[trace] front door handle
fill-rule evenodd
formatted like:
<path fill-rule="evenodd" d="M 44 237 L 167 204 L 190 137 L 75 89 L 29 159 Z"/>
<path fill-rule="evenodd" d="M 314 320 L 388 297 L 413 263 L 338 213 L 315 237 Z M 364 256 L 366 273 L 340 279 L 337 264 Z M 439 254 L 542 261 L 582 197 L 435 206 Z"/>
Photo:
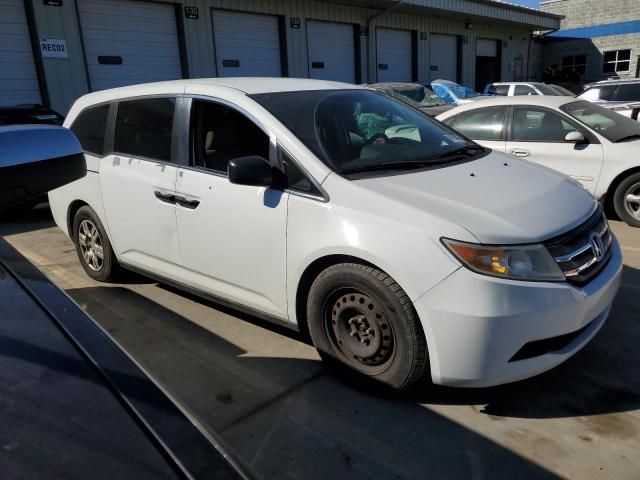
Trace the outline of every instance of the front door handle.
<path fill-rule="evenodd" d="M 174 196 L 174 202 L 183 207 L 189 209 L 195 209 L 199 206 L 200 202 L 201 201 L 195 200 L 189 200 L 184 197 L 180 196 Z"/>
<path fill-rule="evenodd" d="M 511 154 L 518 157 L 528 157 L 530 154 L 529 150 L 523 149 L 515 148 L 510 150 L 510 154 Z"/>
<path fill-rule="evenodd" d="M 157 199 L 165 203 L 171 204 L 175 204 L 176 203 L 176 199 L 175 195 L 171 194 L 165 194 L 159 191 L 154 191 L 154 194 Z"/>

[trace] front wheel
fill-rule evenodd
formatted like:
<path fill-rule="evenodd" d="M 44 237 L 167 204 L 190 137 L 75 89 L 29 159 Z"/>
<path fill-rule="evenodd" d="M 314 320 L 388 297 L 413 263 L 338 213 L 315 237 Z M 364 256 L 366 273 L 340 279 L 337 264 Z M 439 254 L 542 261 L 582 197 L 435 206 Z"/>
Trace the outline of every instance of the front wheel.
<path fill-rule="evenodd" d="M 613 200 L 614 207 L 617 214 L 621 219 L 629 225 L 635 227 L 640 227 L 640 173 L 635 173 L 624 179 L 617 187 L 614 193 Z"/>
<path fill-rule="evenodd" d="M 307 307 L 307 315 L 311 337 L 322 358 L 332 363 L 336 360 L 371 378 L 375 379 L 396 389 L 405 389 L 422 379 L 429 363 L 426 342 L 423 331 L 410 299 L 398 284 L 388 275 L 372 267 L 355 263 L 344 263 L 329 267 L 318 276 L 311 287 Z"/>

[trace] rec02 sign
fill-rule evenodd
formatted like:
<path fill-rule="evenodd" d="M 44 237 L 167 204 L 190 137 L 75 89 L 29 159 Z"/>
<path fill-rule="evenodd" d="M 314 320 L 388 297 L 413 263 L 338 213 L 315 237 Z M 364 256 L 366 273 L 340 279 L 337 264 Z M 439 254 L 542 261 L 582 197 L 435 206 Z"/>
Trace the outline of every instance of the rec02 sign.
<path fill-rule="evenodd" d="M 44 58 L 68 58 L 68 53 L 65 39 L 41 39 L 40 44 L 42 56 Z"/>

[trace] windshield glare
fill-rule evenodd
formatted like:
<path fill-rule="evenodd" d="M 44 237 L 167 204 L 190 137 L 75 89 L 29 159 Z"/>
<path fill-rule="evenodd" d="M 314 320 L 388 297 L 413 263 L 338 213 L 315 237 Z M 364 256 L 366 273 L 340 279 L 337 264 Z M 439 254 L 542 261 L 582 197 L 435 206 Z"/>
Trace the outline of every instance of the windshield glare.
<path fill-rule="evenodd" d="M 391 91 L 395 94 L 400 95 L 411 100 L 419 107 L 441 106 L 446 104 L 440 97 L 424 86 L 416 85 L 412 88 L 392 88 Z"/>
<path fill-rule="evenodd" d="M 329 90 L 279 93 L 252 95 L 254 99 L 273 114 L 328 166 L 339 173 L 350 173 L 367 170 L 405 168 L 409 165 L 421 166 L 449 161 L 462 154 L 469 156 L 477 155 L 482 148 L 445 126 L 401 102 L 379 93 L 367 90 Z"/>
<path fill-rule="evenodd" d="M 631 138 L 640 137 L 640 123 L 617 113 L 587 101 L 580 101 L 562 105 L 560 109 L 582 123 L 594 130 L 607 139 L 612 142 L 616 142 Z"/>

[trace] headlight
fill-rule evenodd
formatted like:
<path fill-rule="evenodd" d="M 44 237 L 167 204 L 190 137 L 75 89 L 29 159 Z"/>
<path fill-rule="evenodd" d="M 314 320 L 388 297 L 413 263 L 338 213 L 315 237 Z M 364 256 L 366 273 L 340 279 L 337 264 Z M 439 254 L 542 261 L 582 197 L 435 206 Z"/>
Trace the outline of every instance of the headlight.
<path fill-rule="evenodd" d="M 559 267 L 546 248 L 542 245 L 537 244 L 512 246 L 501 246 L 483 245 L 464 242 L 443 238 L 442 242 L 464 266 L 475 272 L 496 277 L 519 280 L 542 281 L 563 281 L 565 278 Z"/>

